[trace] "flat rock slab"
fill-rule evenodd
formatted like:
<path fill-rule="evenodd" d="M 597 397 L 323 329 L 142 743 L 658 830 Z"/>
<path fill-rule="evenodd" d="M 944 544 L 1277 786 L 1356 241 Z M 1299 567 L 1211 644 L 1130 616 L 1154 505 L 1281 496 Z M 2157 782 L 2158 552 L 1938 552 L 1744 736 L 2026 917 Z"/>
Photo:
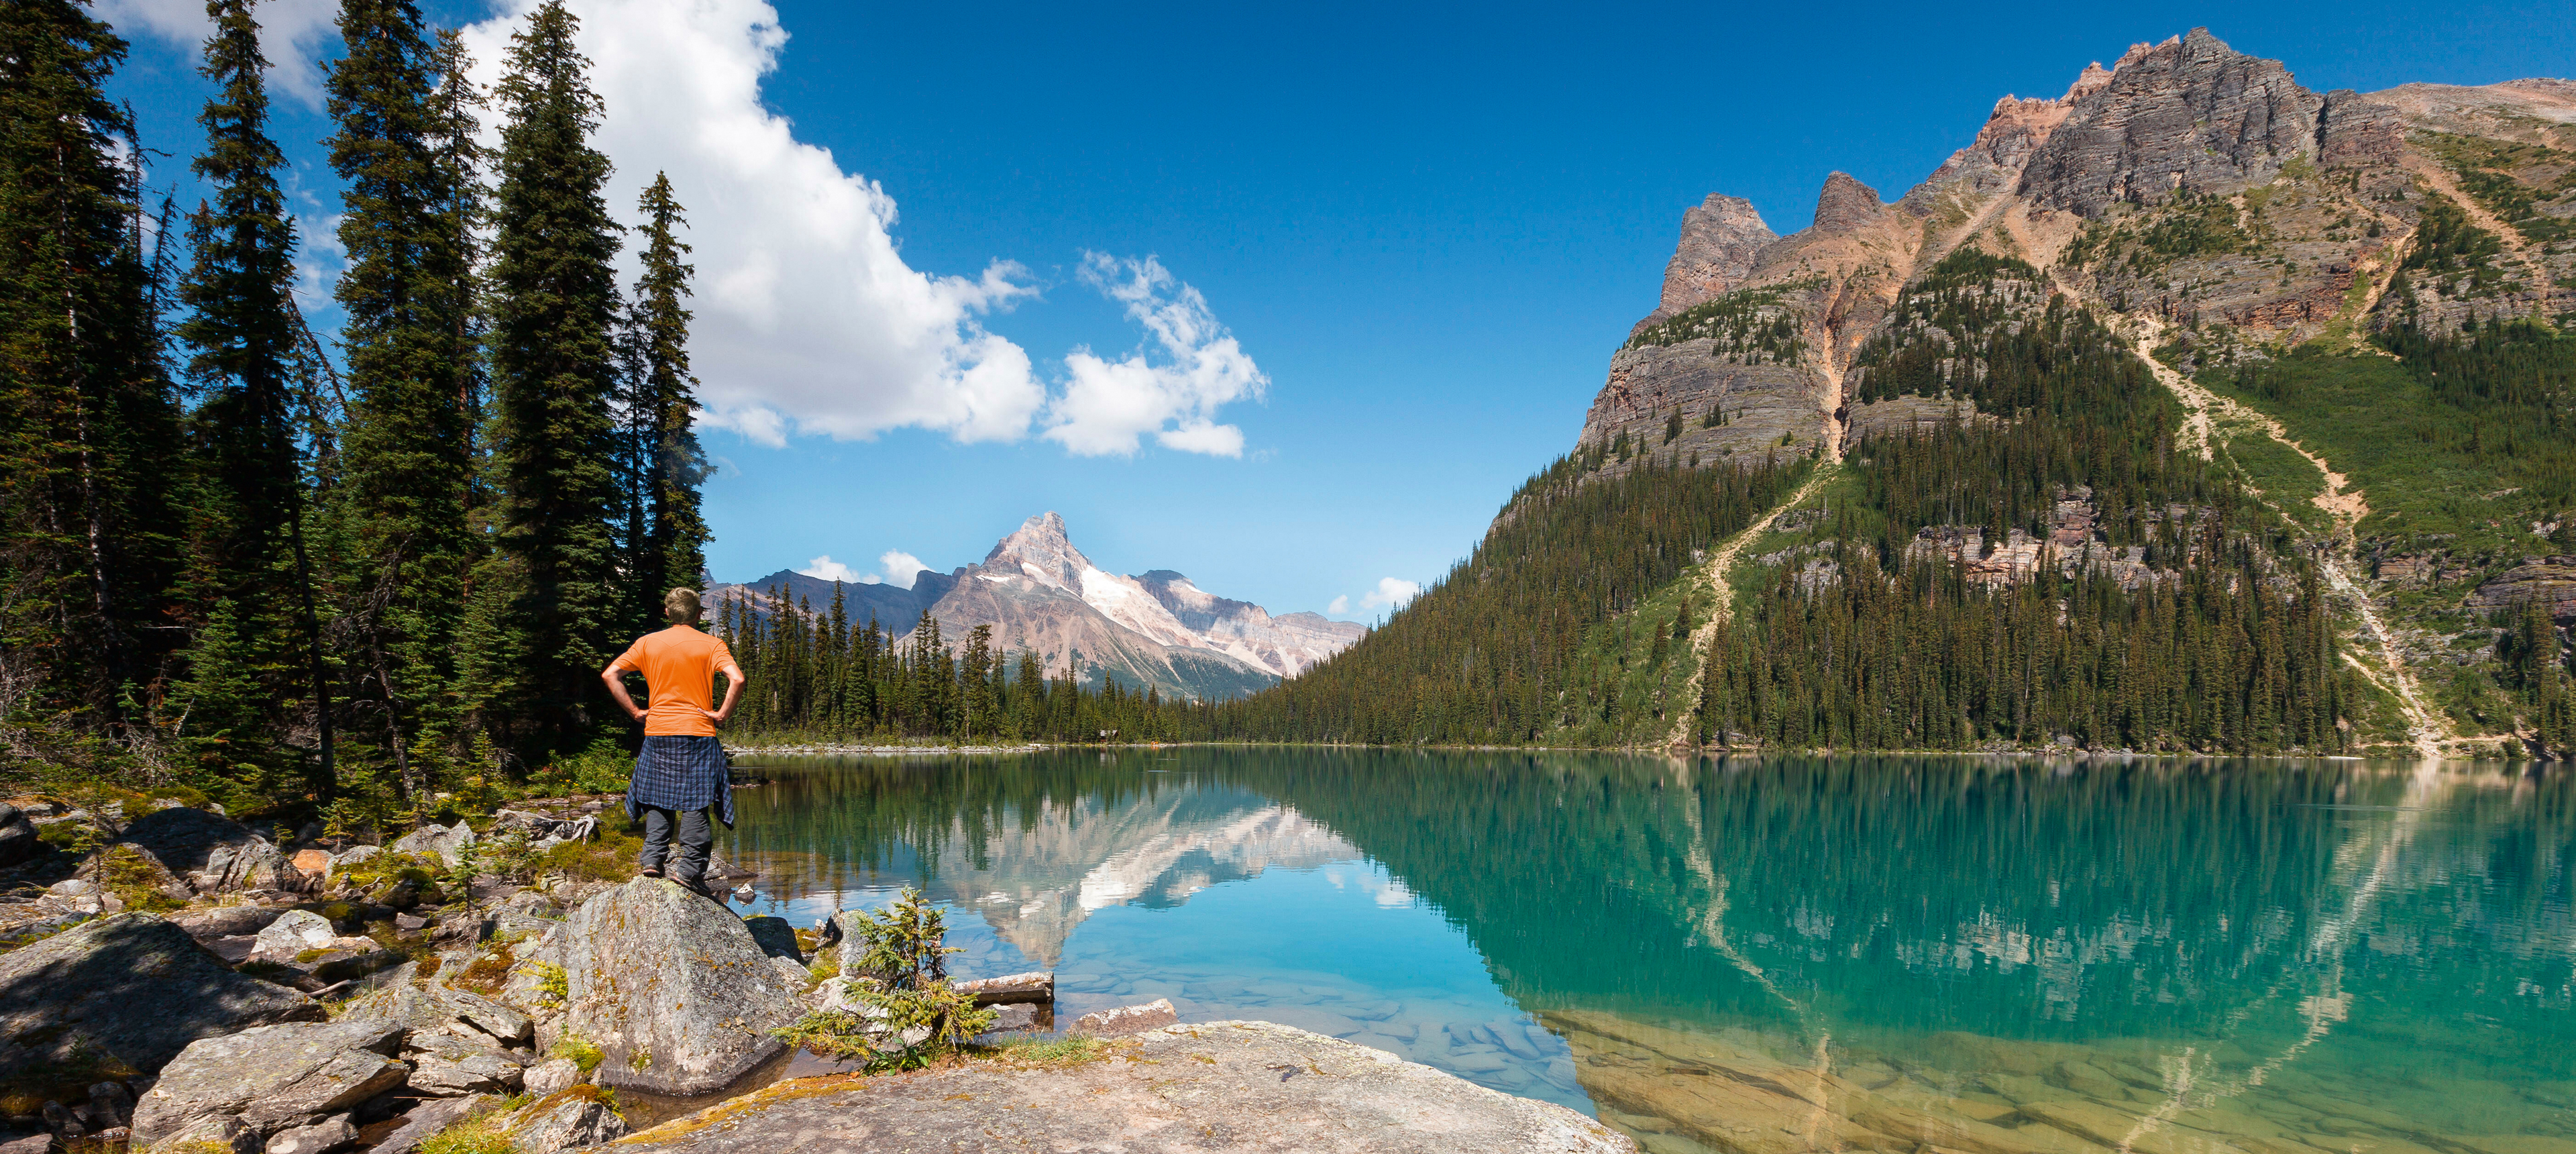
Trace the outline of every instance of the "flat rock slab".
<path fill-rule="evenodd" d="M 179 927 L 150 914 L 131 913 L 93 921 L 0 957 L 0 1035 L 15 1043 L 0 1043 L 0 1075 L 45 1071 L 70 1061 L 79 1050 L 112 1058 L 141 1073 L 157 1072 L 194 1041 L 264 1024 L 322 1019 L 325 1008 L 300 993 L 236 973 Z"/>
<path fill-rule="evenodd" d="M 809 1079 L 787 1082 L 631 1137 L 623 1144 L 698 1154 L 817 1154 L 1076 1150 L 1088 1152 L 1201 1150 L 1413 1154 L 1493 1154 L 1496 1150 L 1548 1154 L 1636 1154 L 1632 1140 L 1568 1108 L 1500 1093 L 1372 1049 L 1266 1022 L 1215 1022 L 1153 1030 L 1110 1043 L 1109 1057 L 1068 1068 L 1023 1067 L 1005 1059 L 881 1078 Z"/>

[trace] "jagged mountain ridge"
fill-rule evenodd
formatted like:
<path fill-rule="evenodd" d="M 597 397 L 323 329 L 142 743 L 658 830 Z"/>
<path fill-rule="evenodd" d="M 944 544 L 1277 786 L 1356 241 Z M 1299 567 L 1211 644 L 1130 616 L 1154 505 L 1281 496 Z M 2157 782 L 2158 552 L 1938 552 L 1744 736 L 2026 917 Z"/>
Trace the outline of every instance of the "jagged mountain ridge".
<path fill-rule="evenodd" d="M 1073 544 L 1061 515 L 1051 511 L 1031 518 L 995 545 L 982 562 L 943 574 L 924 569 L 909 590 L 889 584 L 834 582 L 787 570 L 749 583 L 714 585 L 706 593 L 710 605 L 742 604 L 763 618 L 775 608 L 770 591 L 824 613 L 837 593 L 853 627 L 873 618 L 901 643 L 908 643 L 923 611 L 938 620 L 942 641 L 954 647 L 977 625 L 992 626 L 994 647 L 1006 654 L 1036 652 L 1052 677 L 1072 675 L 1091 683 L 1110 676 L 1131 689 L 1153 688 L 1168 696 L 1207 700 L 1236 697 L 1297 674 L 1355 642 L 1367 629 L 1305 611 L 1274 616 L 1260 606 L 1207 593 L 1178 572 L 1156 569 L 1141 575 L 1114 575 L 1098 568 Z"/>
<path fill-rule="evenodd" d="M 1974 140 L 1892 204 L 1846 173 L 1827 176 L 1810 228 L 1779 237 L 1746 201 L 1718 193 L 1687 210 L 1657 306 L 1631 332 L 1586 418 L 1578 443 L 1609 447 L 1623 435 L 1640 448 L 1706 458 L 1841 441 L 1951 414 L 1933 398 L 1899 398 L 1851 407 L 1849 369 L 1908 283 L 1963 246 L 2021 259 L 2050 272 L 2052 289 L 2172 325 L 2177 359 L 2186 370 L 2266 355 L 2339 328 L 2369 330 L 2414 315 L 2431 331 L 2456 331 L 2465 320 L 2564 314 L 2576 300 L 2576 245 L 2536 242 L 2576 221 L 2576 197 L 2557 149 L 2576 141 L 2576 84 L 2544 78 L 2479 87 L 2410 84 L 2375 94 L 2307 91 L 2280 62 L 2246 56 L 2200 28 L 2158 44 L 2136 44 L 2111 67 L 2088 65 L 2060 98 L 2000 98 Z M 2495 272 L 2387 292 L 2394 269 L 2446 201 L 2477 221 L 2492 214 L 2462 188 L 2457 139 L 2535 145 L 2542 157 L 2512 175 L 2544 192 L 2521 225 L 2487 219 L 2502 239 Z"/>

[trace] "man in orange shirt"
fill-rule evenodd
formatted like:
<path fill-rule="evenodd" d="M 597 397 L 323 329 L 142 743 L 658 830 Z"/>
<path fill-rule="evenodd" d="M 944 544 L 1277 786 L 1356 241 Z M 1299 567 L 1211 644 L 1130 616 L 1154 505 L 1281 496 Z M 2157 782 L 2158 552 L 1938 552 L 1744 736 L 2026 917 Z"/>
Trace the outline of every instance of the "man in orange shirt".
<path fill-rule="evenodd" d="M 618 703 L 646 729 L 627 799 L 628 815 L 643 820 L 646 840 L 639 861 L 641 877 L 664 877 L 666 861 L 669 879 L 701 895 L 713 896 L 703 879 L 713 842 L 709 810 L 729 828 L 734 824 L 727 757 L 715 732 L 730 717 L 744 688 L 744 675 L 723 641 L 694 628 L 702 609 L 697 591 L 675 587 L 663 601 L 670 628 L 643 636 L 602 671 L 602 679 Z M 650 709 L 637 709 L 622 678 L 627 671 L 641 671 L 648 685 Z M 713 677 L 720 672 L 729 680 L 723 706 L 713 710 Z M 679 853 L 669 853 L 676 831 Z"/>

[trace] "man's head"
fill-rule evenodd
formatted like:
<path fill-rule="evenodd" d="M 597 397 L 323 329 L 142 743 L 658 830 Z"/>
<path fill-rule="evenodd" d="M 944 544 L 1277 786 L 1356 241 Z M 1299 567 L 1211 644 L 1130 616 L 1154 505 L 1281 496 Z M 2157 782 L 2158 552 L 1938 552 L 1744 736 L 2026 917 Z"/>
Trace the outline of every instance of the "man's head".
<path fill-rule="evenodd" d="M 701 601 L 697 591 L 687 588 L 673 588 L 664 597 L 664 607 L 666 619 L 671 625 L 696 625 L 701 613 Z"/>

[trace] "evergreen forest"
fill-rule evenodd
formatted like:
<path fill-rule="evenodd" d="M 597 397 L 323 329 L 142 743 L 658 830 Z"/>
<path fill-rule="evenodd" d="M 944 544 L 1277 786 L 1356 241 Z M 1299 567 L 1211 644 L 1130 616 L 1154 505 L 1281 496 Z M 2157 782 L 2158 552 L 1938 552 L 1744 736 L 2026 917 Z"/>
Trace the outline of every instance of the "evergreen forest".
<path fill-rule="evenodd" d="M 348 53 L 327 68 L 328 160 L 340 183 L 338 331 L 317 333 L 296 295 L 298 242 L 271 123 L 263 40 L 251 0 L 213 0 L 201 71 L 212 87 L 188 169 L 205 195 L 193 206 L 155 188 L 148 145 L 106 89 L 128 45 L 77 0 L 0 5 L 0 619 L 0 737 L 20 785 L 92 780 L 208 799 L 241 813 L 334 807 L 354 822 L 432 810 L 438 794 L 501 788 L 563 761 L 609 757 L 634 739 L 596 675 L 637 634 L 661 627 L 661 594 L 703 582 L 705 458 L 692 431 L 696 387 L 687 352 L 693 274 L 682 193 L 658 174 L 632 207 L 607 201 L 611 165 L 592 140 L 604 112 L 562 4 L 541 5 L 508 46 L 497 85 L 479 89 L 460 35 L 428 25 L 413 0 L 343 0 L 337 23 Z M 839 667 L 752 700 L 764 726 L 811 701 L 834 723 L 862 715 L 891 732 L 938 736 L 989 732 L 995 710 L 1046 734 L 1146 727 L 1116 720 L 1158 703 L 1042 685 L 994 696 L 1005 674 L 973 649 L 885 653 L 882 634 L 858 669 L 901 671 L 845 707 Z M 780 672 L 800 666 L 744 635 L 753 663 Z M 619 254 L 631 253 L 641 275 L 621 284 Z"/>

